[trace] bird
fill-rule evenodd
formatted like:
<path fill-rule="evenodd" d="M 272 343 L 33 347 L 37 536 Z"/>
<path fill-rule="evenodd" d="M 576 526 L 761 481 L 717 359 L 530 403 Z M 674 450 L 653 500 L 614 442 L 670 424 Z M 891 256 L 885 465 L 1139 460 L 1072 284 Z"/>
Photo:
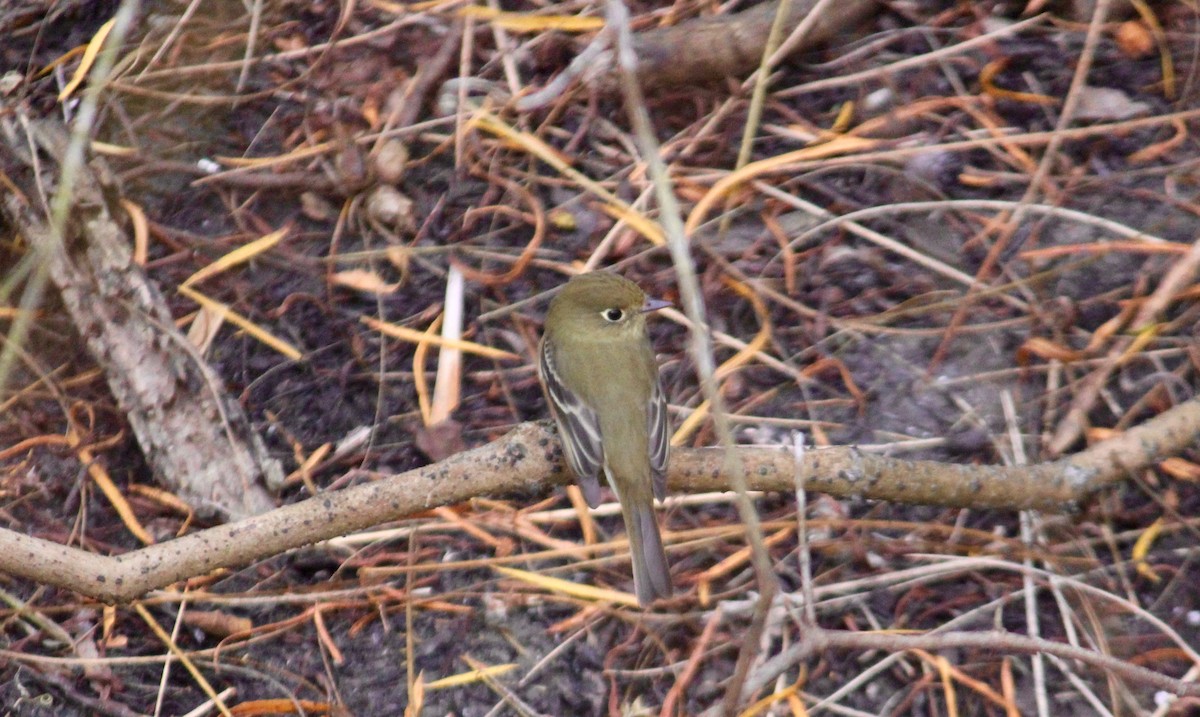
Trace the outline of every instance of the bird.
<path fill-rule="evenodd" d="M 619 501 L 630 544 L 635 592 L 641 607 L 672 594 L 671 579 L 652 500 L 665 498 L 670 435 L 666 401 L 646 324 L 647 314 L 672 305 L 668 302 L 648 297 L 636 283 L 614 273 L 599 271 L 574 275 L 550 301 L 538 354 L 539 377 L 559 433 L 567 463 L 590 507 L 600 504 L 599 476 L 602 472 Z"/>

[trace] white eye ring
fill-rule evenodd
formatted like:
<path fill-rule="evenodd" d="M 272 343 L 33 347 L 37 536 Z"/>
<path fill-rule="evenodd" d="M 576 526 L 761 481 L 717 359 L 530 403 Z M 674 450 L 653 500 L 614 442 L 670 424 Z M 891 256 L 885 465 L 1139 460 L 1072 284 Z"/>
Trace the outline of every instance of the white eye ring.
<path fill-rule="evenodd" d="M 614 323 L 624 318 L 624 313 L 621 309 L 615 308 L 609 308 L 601 311 L 602 317 L 608 321 Z"/>

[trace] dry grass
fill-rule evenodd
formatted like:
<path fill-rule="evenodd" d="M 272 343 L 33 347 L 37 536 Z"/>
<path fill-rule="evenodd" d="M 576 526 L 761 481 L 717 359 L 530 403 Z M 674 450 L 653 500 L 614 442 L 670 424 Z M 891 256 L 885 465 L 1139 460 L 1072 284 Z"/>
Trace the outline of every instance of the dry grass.
<path fill-rule="evenodd" d="M 640 98 L 609 75 L 542 94 L 538 109 L 515 110 L 517 99 L 549 84 L 587 42 L 611 56 L 615 40 L 593 37 L 604 5 L 425 2 L 406 6 L 381 0 L 360 4 L 225 5 L 143 18 L 102 93 L 94 150 L 114 167 L 145 262 L 177 318 L 286 464 L 288 501 L 424 464 L 544 414 L 532 364 L 545 292 L 580 270 L 611 266 L 693 312 L 667 312 L 654 328 L 680 446 L 721 442 L 844 445 L 959 463 L 1036 464 L 1140 423 L 1197 395 L 1200 204 L 1195 15 L 1187 3 L 1097 5 L 1110 16 L 1006 18 L 988 3 L 899 5 L 792 64 L 774 65 L 767 85 L 660 86 Z M 45 691 L 69 714 L 184 714 L 211 699 L 225 713 L 390 714 L 702 714 L 741 694 L 733 714 L 959 715 L 1184 714 L 1196 704 L 1200 594 L 1196 560 L 1200 472 L 1194 451 L 1135 475 L 1071 517 L 877 504 L 810 494 L 751 496 L 763 540 L 752 550 L 731 494 L 672 496 L 661 516 L 678 597 L 650 612 L 637 610 L 615 504 L 589 512 L 577 495 L 479 497 L 235 571 L 204 576 L 115 609 L 17 580 L 6 585 L 0 693 L 11 703 Z M 52 302 L 30 324 L 4 398 L 3 526 L 110 555 L 194 529 L 192 509 L 148 482 L 102 380 Z M 21 53 L 25 107 L 48 106 L 87 56 L 50 32 L 82 17 L 34 14 L 2 61 Z M 710 5 L 630 6 L 634 32 L 713 13 Z M 711 337 L 711 382 L 704 391 L 688 341 L 702 303 Z M 779 582 L 761 601 L 755 559 Z M 7 286 L 14 317 L 32 310 Z M 5 266 L 17 266 L 23 248 L 7 246 Z M 649 120 L 640 136 L 626 110 Z"/>

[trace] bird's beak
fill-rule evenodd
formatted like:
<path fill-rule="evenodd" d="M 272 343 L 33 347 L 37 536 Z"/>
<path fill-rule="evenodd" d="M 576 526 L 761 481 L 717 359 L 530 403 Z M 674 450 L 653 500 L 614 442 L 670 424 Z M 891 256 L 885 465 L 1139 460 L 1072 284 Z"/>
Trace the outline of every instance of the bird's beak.
<path fill-rule="evenodd" d="M 656 311 L 665 308 L 673 306 L 672 302 L 648 297 L 645 301 L 641 309 L 641 313 L 646 313 Z"/>

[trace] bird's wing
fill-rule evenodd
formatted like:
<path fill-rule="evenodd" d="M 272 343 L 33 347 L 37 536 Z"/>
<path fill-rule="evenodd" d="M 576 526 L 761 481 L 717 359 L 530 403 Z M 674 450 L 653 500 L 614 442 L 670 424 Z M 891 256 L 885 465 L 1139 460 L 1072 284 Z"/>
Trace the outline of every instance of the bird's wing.
<path fill-rule="evenodd" d="M 575 475 L 586 500 L 591 507 L 596 507 L 600 502 L 600 488 L 598 476 L 603 463 L 603 453 L 599 421 L 595 412 L 580 400 L 578 396 L 564 385 L 556 368 L 553 348 L 543 340 L 539 353 L 539 374 L 545 387 L 552 413 L 558 426 L 562 446 L 569 466 Z"/>
<path fill-rule="evenodd" d="M 648 421 L 649 455 L 654 494 L 659 501 L 664 500 L 666 495 L 666 475 L 670 443 L 670 428 L 667 413 L 667 402 L 660 381 L 656 376 L 652 389 L 647 413 Z"/>

